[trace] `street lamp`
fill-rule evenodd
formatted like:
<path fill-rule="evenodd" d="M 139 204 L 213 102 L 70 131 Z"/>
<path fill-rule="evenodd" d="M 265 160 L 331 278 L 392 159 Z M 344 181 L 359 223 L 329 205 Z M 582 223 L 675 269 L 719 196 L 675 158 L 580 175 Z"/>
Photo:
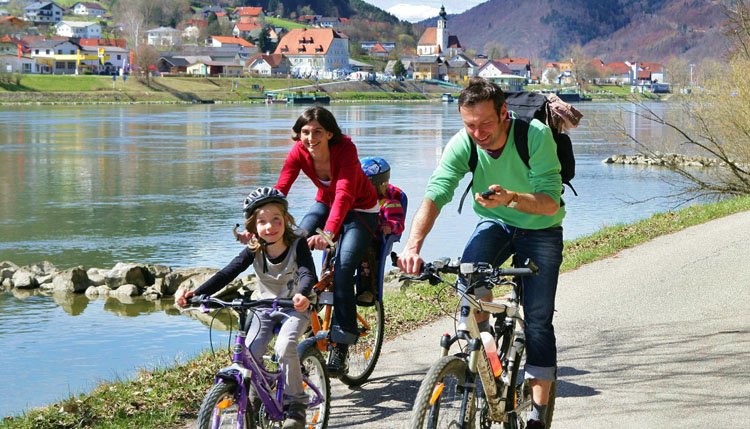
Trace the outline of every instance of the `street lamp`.
<path fill-rule="evenodd" d="M 693 70 L 695 66 L 695 64 L 689 64 L 690 70 L 690 85 L 692 88 L 693 84 Z"/>

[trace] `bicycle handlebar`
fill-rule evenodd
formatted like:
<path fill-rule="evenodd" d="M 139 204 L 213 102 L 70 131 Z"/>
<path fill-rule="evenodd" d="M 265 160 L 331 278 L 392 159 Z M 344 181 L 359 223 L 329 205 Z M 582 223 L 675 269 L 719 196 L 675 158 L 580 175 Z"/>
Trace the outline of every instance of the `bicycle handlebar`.
<path fill-rule="evenodd" d="M 502 277 L 508 277 L 536 275 L 539 270 L 538 266 L 529 259 L 524 262 L 525 267 L 519 268 L 510 268 L 494 267 L 490 264 L 485 262 L 461 263 L 460 260 L 452 261 L 448 258 L 442 258 L 429 263 L 427 262 L 423 264 L 421 272 L 417 275 L 400 275 L 399 281 L 410 280 L 422 281 L 427 280 L 433 285 L 445 281 L 440 277 L 440 273 L 458 274 L 460 276 L 467 276 L 473 274 L 483 274 L 487 276 L 490 283 L 498 284 Z M 398 259 L 397 253 L 391 252 L 391 259 L 394 267 Z"/>
<path fill-rule="evenodd" d="M 334 248 L 336 246 L 335 245 L 331 238 L 320 228 L 316 228 L 316 233 L 317 233 L 322 237 L 324 238 L 330 248 Z"/>
<path fill-rule="evenodd" d="M 259 307 L 270 307 L 293 308 L 294 304 L 292 299 L 269 298 L 264 299 L 252 300 L 244 298 L 240 298 L 229 301 L 225 301 L 206 295 L 199 295 L 191 297 L 188 302 L 193 305 L 201 305 L 210 308 L 218 308 L 231 307 L 235 309 L 249 309 Z"/>

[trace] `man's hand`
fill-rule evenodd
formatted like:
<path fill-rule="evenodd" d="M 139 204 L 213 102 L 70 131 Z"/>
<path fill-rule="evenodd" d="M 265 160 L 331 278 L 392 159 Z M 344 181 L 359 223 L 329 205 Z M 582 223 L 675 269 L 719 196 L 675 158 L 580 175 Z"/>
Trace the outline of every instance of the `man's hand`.
<path fill-rule="evenodd" d="M 293 296 L 292 301 L 293 301 L 295 310 L 299 312 L 303 312 L 307 310 L 309 306 L 310 302 L 308 298 L 301 294 L 298 293 Z"/>
<path fill-rule="evenodd" d="M 513 199 L 515 193 L 507 190 L 498 185 L 491 185 L 487 190 L 493 192 L 475 193 L 475 200 L 482 206 L 490 209 L 502 206 L 507 206 L 509 202 Z"/>

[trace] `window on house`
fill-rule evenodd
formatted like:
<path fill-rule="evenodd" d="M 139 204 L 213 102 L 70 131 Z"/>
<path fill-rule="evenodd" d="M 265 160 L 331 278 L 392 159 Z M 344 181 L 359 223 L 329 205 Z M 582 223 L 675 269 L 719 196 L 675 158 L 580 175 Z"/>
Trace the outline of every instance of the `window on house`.
<path fill-rule="evenodd" d="M 64 70 L 65 68 L 65 63 L 63 62 L 56 62 L 55 64 L 55 68 L 60 70 Z"/>

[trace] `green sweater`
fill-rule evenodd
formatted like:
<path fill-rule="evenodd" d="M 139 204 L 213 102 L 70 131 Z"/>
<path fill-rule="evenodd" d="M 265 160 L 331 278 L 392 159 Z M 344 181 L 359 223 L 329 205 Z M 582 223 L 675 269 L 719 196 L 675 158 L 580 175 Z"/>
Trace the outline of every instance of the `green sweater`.
<path fill-rule="evenodd" d="M 531 120 L 528 133 L 529 169 L 518 154 L 515 144 L 513 125 L 509 131 L 508 139 L 500 157 L 494 160 L 486 151 L 477 148 L 478 162 L 473 178 L 472 194 L 485 191 L 491 184 L 497 184 L 506 189 L 520 193 L 545 193 L 560 205 L 562 189 L 559 161 L 556 154 L 556 145 L 549 127 L 537 120 Z M 461 179 L 469 172 L 470 138 L 463 127 L 451 139 L 445 148 L 440 163 L 427 184 L 425 197 L 433 201 L 440 209 L 450 202 Z M 484 208 L 471 198 L 474 210 L 480 218 L 497 219 L 509 225 L 525 229 L 542 229 L 561 225 L 566 209 L 562 206 L 553 216 L 528 214 L 502 206 L 492 209 Z"/>

